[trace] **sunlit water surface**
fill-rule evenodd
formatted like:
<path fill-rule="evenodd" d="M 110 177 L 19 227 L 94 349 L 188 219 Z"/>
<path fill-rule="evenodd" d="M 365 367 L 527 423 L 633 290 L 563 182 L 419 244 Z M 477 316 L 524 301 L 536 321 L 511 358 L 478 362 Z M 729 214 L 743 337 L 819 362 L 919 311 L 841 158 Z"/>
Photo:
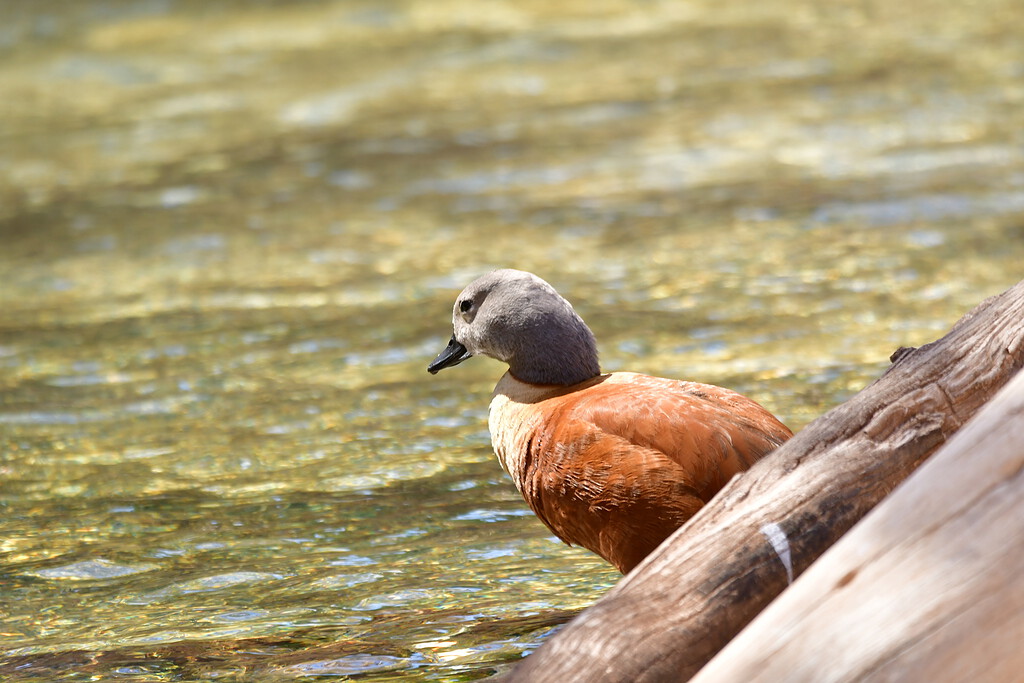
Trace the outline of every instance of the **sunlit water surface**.
<path fill-rule="evenodd" d="M 614 584 L 619 576 L 591 554 L 561 545 L 532 517 L 490 453 L 485 410 L 501 366 L 480 358 L 431 378 L 424 367 L 448 339 L 451 301 L 465 282 L 495 266 L 538 271 L 569 297 L 597 332 L 606 369 L 630 369 L 722 384 L 750 394 L 798 429 L 878 376 L 894 348 L 934 340 L 971 306 L 1019 280 L 1024 264 L 1024 11 L 1014 0 L 972 3 L 650 2 L 62 2 L 6 2 L 0 9 L 0 674 L 4 680 L 266 680 L 351 677 L 363 680 L 477 680 L 507 667 Z"/>

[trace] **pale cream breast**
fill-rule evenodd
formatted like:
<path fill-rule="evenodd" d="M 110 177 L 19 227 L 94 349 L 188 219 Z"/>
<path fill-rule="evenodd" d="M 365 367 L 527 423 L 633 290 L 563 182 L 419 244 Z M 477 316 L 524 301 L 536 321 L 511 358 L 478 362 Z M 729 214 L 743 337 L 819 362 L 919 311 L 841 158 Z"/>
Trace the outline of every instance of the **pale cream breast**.
<path fill-rule="evenodd" d="M 522 484 L 525 471 L 525 460 L 530 439 L 543 416 L 535 407 L 534 403 L 550 392 L 550 388 L 543 388 L 517 381 L 510 373 L 505 373 L 495 388 L 489 410 L 488 425 L 493 449 L 501 465 L 511 477 L 519 490 L 523 490 Z"/>

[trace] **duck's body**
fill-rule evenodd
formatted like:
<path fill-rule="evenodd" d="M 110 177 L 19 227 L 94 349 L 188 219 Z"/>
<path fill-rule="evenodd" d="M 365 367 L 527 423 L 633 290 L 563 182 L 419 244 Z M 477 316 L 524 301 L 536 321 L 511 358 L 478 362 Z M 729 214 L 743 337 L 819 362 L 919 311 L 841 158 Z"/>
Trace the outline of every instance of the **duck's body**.
<path fill-rule="evenodd" d="M 490 408 L 489 425 L 494 451 L 533 511 L 563 541 L 588 548 L 627 573 L 709 500 L 728 480 L 792 436 L 790 430 L 758 404 L 730 390 L 714 386 L 625 372 L 600 374 L 593 335 L 566 300 L 540 278 L 520 271 L 500 270 L 477 279 L 459 295 L 453 314 L 455 332 L 447 349 L 427 368 L 433 373 L 481 353 L 509 363 L 510 369 L 496 386 Z"/>
<path fill-rule="evenodd" d="M 563 541 L 587 547 L 626 574 L 707 502 L 730 479 L 789 438 L 792 434 L 762 407 L 734 392 L 720 387 L 617 371 L 568 387 L 525 384 L 508 373 L 498 382 L 490 408 L 489 426 L 495 454 L 535 514 Z"/>

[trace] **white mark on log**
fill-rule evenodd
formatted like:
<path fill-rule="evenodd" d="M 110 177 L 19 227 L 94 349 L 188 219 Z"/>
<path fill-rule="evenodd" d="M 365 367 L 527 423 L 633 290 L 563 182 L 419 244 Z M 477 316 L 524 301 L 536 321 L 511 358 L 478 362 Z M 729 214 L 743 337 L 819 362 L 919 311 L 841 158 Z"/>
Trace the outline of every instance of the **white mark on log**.
<path fill-rule="evenodd" d="M 786 535 L 782 528 L 776 523 L 768 523 L 760 528 L 760 532 L 766 537 L 780 559 L 786 570 L 788 582 L 791 585 L 793 581 L 793 573 L 790 546 Z"/>

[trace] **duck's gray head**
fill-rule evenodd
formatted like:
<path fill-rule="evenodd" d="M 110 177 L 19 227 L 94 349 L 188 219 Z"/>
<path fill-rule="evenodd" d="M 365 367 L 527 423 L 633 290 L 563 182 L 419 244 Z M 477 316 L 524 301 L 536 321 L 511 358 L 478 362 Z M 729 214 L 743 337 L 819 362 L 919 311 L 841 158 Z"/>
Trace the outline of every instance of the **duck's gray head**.
<path fill-rule="evenodd" d="M 572 385 L 600 374 L 596 344 L 593 334 L 569 303 L 541 278 L 524 271 L 505 269 L 486 274 L 468 285 L 457 298 L 453 310 L 454 333 L 447 347 L 427 368 L 433 375 L 442 369 L 459 364 L 473 355 L 485 355 L 507 363 L 514 378 L 530 383 Z"/>

